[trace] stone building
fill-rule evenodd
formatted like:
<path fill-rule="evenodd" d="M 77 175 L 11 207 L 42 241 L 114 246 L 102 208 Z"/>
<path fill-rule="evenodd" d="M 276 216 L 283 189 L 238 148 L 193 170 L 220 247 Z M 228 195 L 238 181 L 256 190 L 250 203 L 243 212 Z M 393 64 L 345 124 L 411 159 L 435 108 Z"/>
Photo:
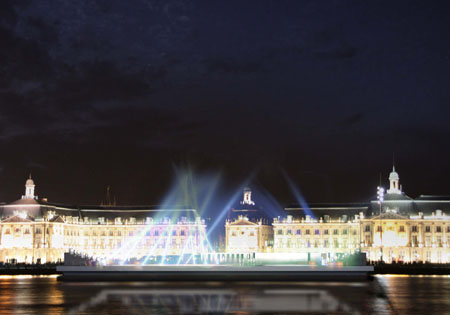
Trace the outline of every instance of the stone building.
<path fill-rule="evenodd" d="M 389 188 L 380 200 L 375 200 L 365 203 L 341 204 L 312 204 L 307 207 L 290 207 L 285 209 L 287 214 L 286 218 L 281 219 L 277 218 L 273 220 L 274 236 L 274 252 L 283 253 L 303 253 L 319 255 L 324 258 L 330 258 L 359 251 L 366 253 L 367 259 L 372 261 L 399 262 L 417 262 L 450 263 L 450 217 L 445 214 L 450 212 L 450 196 L 431 196 L 423 195 L 415 199 L 410 198 L 401 189 L 399 174 L 393 169 L 389 176 Z"/>
<path fill-rule="evenodd" d="M 208 244 L 206 240 L 206 226 L 204 221 L 200 218 L 195 209 L 165 209 L 149 206 L 73 206 L 50 203 L 45 200 L 39 200 L 34 193 L 35 186 L 33 181 L 30 177 L 26 182 L 26 189 L 25 194 L 21 199 L 2 206 L 0 210 L 0 262 L 55 262 L 63 260 L 64 252 L 71 250 L 100 259 L 120 259 L 133 258 L 147 261 L 161 256 L 202 254 L 209 251 Z"/>
<path fill-rule="evenodd" d="M 274 242 L 273 253 L 303 253 L 313 257 L 320 258 L 326 260 L 333 260 L 344 254 L 354 253 L 359 247 L 360 231 L 358 218 L 350 218 L 325 215 L 319 218 L 309 216 L 289 215 L 284 219 L 279 219 L 275 218 L 273 223 L 274 235 Z"/>
<path fill-rule="evenodd" d="M 233 253 L 247 253 L 266 252 L 272 246 L 273 234 L 273 228 L 269 225 L 263 224 L 263 220 L 259 220 L 253 223 L 247 216 L 239 216 L 238 219 L 231 221 L 226 220 L 225 230 L 226 228 L 226 252 Z"/>

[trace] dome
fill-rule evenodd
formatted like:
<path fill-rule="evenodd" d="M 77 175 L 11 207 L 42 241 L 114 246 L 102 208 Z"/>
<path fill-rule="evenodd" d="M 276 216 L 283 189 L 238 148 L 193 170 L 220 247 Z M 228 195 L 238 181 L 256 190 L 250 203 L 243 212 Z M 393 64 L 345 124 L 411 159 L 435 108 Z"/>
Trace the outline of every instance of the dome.
<path fill-rule="evenodd" d="M 34 185 L 34 181 L 30 178 L 28 180 L 27 178 L 26 185 L 27 186 L 29 186 Z"/>
<path fill-rule="evenodd" d="M 389 176 L 389 180 L 399 180 L 399 176 L 397 172 L 391 172 Z"/>
<path fill-rule="evenodd" d="M 389 176 L 389 180 L 399 180 L 399 176 L 397 172 L 395 171 L 395 167 L 393 167 L 393 169 Z"/>

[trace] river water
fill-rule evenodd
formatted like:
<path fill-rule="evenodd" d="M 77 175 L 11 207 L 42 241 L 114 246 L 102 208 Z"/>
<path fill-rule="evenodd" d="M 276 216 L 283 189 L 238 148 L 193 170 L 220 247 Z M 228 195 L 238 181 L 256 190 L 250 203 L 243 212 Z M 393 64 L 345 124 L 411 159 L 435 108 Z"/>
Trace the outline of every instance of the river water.
<path fill-rule="evenodd" d="M 374 281 L 360 282 L 249 282 L 237 283 L 207 282 L 191 283 L 173 282 L 167 283 L 144 282 L 114 283 L 110 282 L 90 283 L 58 282 L 56 276 L 0 276 L 0 314 L 171 314 L 236 313 L 242 314 L 275 313 L 319 313 L 364 314 L 372 313 L 383 314 L 450 314 L 450 276 L 410 276 L 384 275 L 375 277 Z"/>

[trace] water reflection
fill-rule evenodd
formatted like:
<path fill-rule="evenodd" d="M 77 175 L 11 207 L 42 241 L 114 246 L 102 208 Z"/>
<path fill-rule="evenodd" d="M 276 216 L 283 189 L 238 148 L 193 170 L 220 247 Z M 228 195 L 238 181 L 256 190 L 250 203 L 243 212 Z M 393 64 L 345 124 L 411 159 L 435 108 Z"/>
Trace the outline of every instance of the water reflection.
<path fill-rule="evenodd" d="M 127 308 L 129 314 L 140 314 L 158 310 L 165 313 L 172 314 L 212 313 L 237 312 L 256 313 L 271 312 L 275 313 L 298 312 L 336 312 L 355 313 L 359 312 L 333 296 L 327 290 L 307 289 L 258 289 L 242 294 L 237 289 L 191 289 L 107 289 L 103 290 L 89 301 L 72 310 L 72 314 L 105 308 L 109 304 L 118 302 Z"/>
<path fill-rule="evenodd" d="M 140 314 L 144 313 L 161 314 L 175 313 L 179 314 L 206 313 L 330 313 L 358 314 L 377 313 L 389 314 L 394 313 L 446 313 L 450 308 L 450 277 L 418 277 L 378 276 L 374 281 L 364 282 L 287 282 L 280 283 L 268 282 L 225 283 L 221 282 L 183 283 L 170 282 L 88 283 L 58 282 L 55 277 L 8 276 L 0 278 L 0 314 L 68 314 Z"/>
<path fill-rule="evenodd" d="M 392 308 L 397 312 L 403 314 L 448 314 L 450 311 L 450 276 L 442 275 L 411 276 L 405 275 L 384 275 L 375 277 L 383 288 L 389 298 L 389 302 Z"/>

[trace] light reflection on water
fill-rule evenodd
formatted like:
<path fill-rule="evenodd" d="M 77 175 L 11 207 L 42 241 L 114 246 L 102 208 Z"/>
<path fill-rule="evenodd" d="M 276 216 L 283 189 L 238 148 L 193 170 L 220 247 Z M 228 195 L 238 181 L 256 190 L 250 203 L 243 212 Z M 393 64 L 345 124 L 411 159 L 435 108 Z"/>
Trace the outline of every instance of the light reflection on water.
<path fill-rule="evenodd" d="M 215 282 L 140 282 L 118 283 L 103 282 L 91 283 L 60 282 L 53 276 L 0 276 L 0 314 L 28 314 L 32 313 L 47 314 L 140 314 L 144 313 L 161 314 L 175 313 L 180 314 L 205 313 L 329 313 L 360 314 L 375 313 L 379 314 L 404 313 L 446 313 L 450 308 L 450 276 L 395 276 L 376 276 L 374 281 L 360 282 L 238 282 L 231 283 Z"/>

